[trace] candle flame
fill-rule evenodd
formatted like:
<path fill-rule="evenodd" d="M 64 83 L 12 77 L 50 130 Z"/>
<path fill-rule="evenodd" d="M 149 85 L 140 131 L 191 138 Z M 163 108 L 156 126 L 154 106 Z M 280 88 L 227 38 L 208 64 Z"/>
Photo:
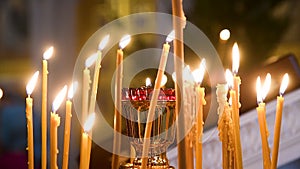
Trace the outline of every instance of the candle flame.
<path fill-rule="evenodd" d="M 89 132 L 92 128 L 94 124 L 95 120 L 95 113 L 91 113 L 87 118 L 86 122 L 84 123 L 84 127 L 83 127 L 85 132 Z"/>
<path fill-rule="evenodd" d="M 280 95 L 283 95 L 288 85 L 289 81 L 289 77 L 287 73 L 285 73 L 283 77 L 282 82 L 280 88 Z"/>
<path fill-rule="evenodd" d="M 72 100 L 71 99 L 73 98 L 74 94 L 76 91 L 78 87 L 78 82 L 76 81 L 70 85 L 68 92 L 68 99 Z"/>
<path fill-rule="evenodd" d="M 232 72 L 235 74 L 237 74 L 239 68 L 240 56 L 239 49 L 237 43 L 235 42 L 232 49 Z"/>
<path fill-rule="evenodd" d="M 206 60 L 204 59 L 202 59 L 200 64 L 199 69 L 197 69 L 192 72 L 194 78 L 196 82 L 196 83 L 201 84 L 203 80 L 206 67 Z"/>
<path fill-rule="evenodd" d="M 110 35 L 106 35 L 101 41 L 98 46 L 98 50 L 100 50 L 100 51 L 104 49 L 108 42 L 110 37 Z"/>
<path fill-rule="evenodd" d="M 123 49 L 128 45 L 131 40 L 131 36 L 127 34 L 128 35 L 124 35 L 121 39 L 119 45 L 120 48 Z"/>
<path fill-rule="evenodd" d="M 50 59 L 53 54 L 54 49 L 52 45 L 51 47 L 46 50 L 43 55 L 43 58 L 46 60 Z"/>
<path fill-rule="evenodd" d="M 175 30 L 172 30 L 168 35 L 166 39 L 166 43 L 167 41 L 168 43 L 174 40 L 175 38 Z"/>
<path fill-rule="evenodd" d="M 259 103 L 263 102 L 262 96 L 261 93 L 262 95 L 261 86 L 261 80 L 259 75 L 257 78 L 256 85 L 257 99 L 257 103 Z"/>
<path fill-rule="evenodd" d="M 36 85 L 38 79 L 39 73 L 39 71 L 36 71 L 28 83 L 26 87 L 26 91 L 28 95 L 31 95 Z"/>
<path fill-rule="evenodd" d="M 185 68 L 183 70 L 183 80 L 187 82 L 193 82 L 194 80 L 191 70 L 189 65 L 185 66 Z"/>
<path fill-rule="evenodd" d="M 86 59 L 85 63 L 85 67 L 88 68 L 92 65 L 94 64 L 97 59 L 98 55 L 99 54 L 95 53 L 93 54 Z"/>
<path fill-rule="evenodd" d="M 227 83 L 228 87 L 231 88 L 233 87 L 233 77 L 232 72 L 228 69 L 226 69 L 225 76 Z"/>
<path fill-rule="evenodd" d="M 65 85 L 58 94 L 55 98 L 53 102 L 52 107 L 53 112 L 56 112 L 60 106 L 64 99 L 66 95 L 67 90 L 67 86 Z"/>
<path fill-rule="evenodd" d="M 3 96 L 3 91 L 0 87 L 0 100 Z"/>
<path fill-rule="evenodd" d="M 261 94 L 263 101 L 265 99 L 270 89 L 271 85 L 271 76 L 269 72 L 266 76 L 264 83 L 262 87 L 262 96 Z"/>
<path fill-rule="evenodd" d="M 148 76 L 146 79 L 146 87 L 148 87 L 152 86 L 151 81 L 151 80 Z"/>
<path fill-rule="evenodd" d="M 162 77 L 162 78 L 161 82 L 160 87 L 163 87 L 167 82 L 167 76 L 164 74 Z"/>

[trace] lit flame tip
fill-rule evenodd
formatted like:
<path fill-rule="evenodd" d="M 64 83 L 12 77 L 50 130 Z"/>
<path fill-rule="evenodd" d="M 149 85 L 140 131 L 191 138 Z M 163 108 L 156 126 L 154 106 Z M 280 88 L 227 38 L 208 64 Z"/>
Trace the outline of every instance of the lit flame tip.
<path fill-rule="evenodd" d="M 287 88 L 289 81 L 289 77 L 288 73 L 285 73 L 283 77 L 282 82 L 280 88 L 280 95 L 283 95 L 285 91 Z"/>
<path fill-rule="evenodd" d="M 98 46 L 98 50 L 100 50 L 100 51 L 104 49 L 106 45 L 107 45 L 110 38 L 110 35 L 109 34 L 105 36 L 104 37 L 101 41 Z"/>
<path fill-rule="evenodd" d="M 261 90 L 262 90 L 261 94 L 263 101 L 265 99 L 270 89 L 271 85 L 271 74 L 269 73 L 267 73 L 264 83 Z"/>
<path fill-rule="evenodd" d="M 127 35 L 124 35 L 121 39 L 119 43 L 119 47 L 122 49 L 123 49 L 129 44 L 131 40 L 131 36 L 129 34 L 125 34 Z"/>
<path fill-rule="evenodd" d="M 66 95 L 67 91 L 67 85 L 65 85 L 58 94 L 55 98 L 52 105 L 53 112 L 56 112 L 60 106 L 64 99 Z"/>
<path fill-rule="evenodd" d="M 38 79 L 39 73 L 39 71 L 36 71 L 28 83 L 26 87 L 26 91 L 28 95 L 31 95 L 36 85 Z"/>
<path fill-rule="evenodd" d="M 89 132 L 92 128 L 94 124 L 95 120 L 95 113 L 91 113 L 87 118 L 86 122 L 84 124 L 84 130 L 85 132 Z"/>
<path fill-rule="evenodd" d="M 256 82 L 256 87 L 257 99 L 257 103 L 261 103 L 263 100 L 261 94 L 262 94 L 261 87 L 261 81 L 260 76 L 258 76 Z"/>
<path fill-rule="evenodd" d="M 237 74 L 239 68 L 240 56 L 239 48 L 237 42 L 235 42 L 232 49 L 232 72 L 235 74 Z"/>
<path fill-rule="evenodd" d="M 168 35 L 166 39 L 166 43 L 167 42 L 169 43 L 175 39 L 175 30 L 172 30 Z"/>
<path fill-rule="evenodd" d="M 69 88 L 68 93 L 68 99 L 72 99 L 74 95 L 74 94 L 76 91 L 78 87 L 78 82 L 76 81 L 72 83 Z"/>
<path fill-rule="evenodd" d="M 88 57 L 85 62 L 85 67 L 88 68 L 96 62 L 98 55 L 97 53 L 94 53 Z"/>
<path fill-rule="evenodd" d="M 204 76 L 204 75 L 206 68 L 206 60 L 204 59 L 202 59 L 200 63 L 200 64 L 199 68 L 195 70 L 192 72 L 194 78 L 197 84 L 198 82 L 199 84 L 202 83 Z"/>
<path fill-rule="evenodd" d="M 46 61 L 47 60 L 50 59 L 53 54 L 54 49 L 52 45 L 51 47 L 50 47 L 44 52 L 43 57 Z"/>
<path fill-rule="evenodd" d="M 225 72 L 225 76 L 227 83 L 228 87 L 231 88 L 233 87 L 233 77 L 232 72 L 228 69 L 227 68 Z"/>
<path fill-rule="evenodd" d="M 3 96 L 3 91 L 0 87 L 0 100 Z"/>

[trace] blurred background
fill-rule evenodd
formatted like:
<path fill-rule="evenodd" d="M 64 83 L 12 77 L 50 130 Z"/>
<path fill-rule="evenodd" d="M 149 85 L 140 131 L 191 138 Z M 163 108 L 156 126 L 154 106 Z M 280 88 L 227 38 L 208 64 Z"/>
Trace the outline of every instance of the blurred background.
<path fill-rule="evenodd" d="M 172 14 L 172 1 L 148 0 L 141 1 L 135 0 L 52 0 L 0 0 L 0 86 L 4 94 L 0 101 L 0 168 L 27 168 L 25 101 L 26 94 L 25 87 L 32 74 L 37 70 L 41 70 L 42 53 L 51 45 L 55 47 L 54 57 L 49 60 L 49 77 L 48 92 L 49 108 L 57 92 L 63 85 L 71 82 L 74 65 L 77 57 L 84 44 L 93 33 L 106 24 L 120 17 L 139 12 L 162 12 Z M 241 54 L 240 71 L 241 76 L 246 74 L 260 67 L 265 67 L 287 57 L 292 59 L 293 64 L 299 64 L 300 54 L 300 1 L 296 0 L 191 0 L 183 0 L 183 6 L 187 20 L 194 24 L 205 33 L 217 50 L 223 63 L 224 67 L 231 68 L 231 49 L 234 42 L 238 42 Z M 41 80 L 33 93 L 34 103 L 35 166 L 39 169 L 40 161 L 40 132 L 41 91 L 40 86 Z M 73 116 L 72 121 L 70 168 L 77 168 L 79 159 L 80 127 L 76 116 Z M 109 168 L 111 154 L 93 144 L 91 168 Z M 129 54 L 141 48 L 161 45 L 162 41 L 158 42 L 151 37 L 147 36 L 134 40 L 135 45 L 130 45 L 125 50 Z M 193 67 L 198 65 L 189 54 L 190 50 L 186 49 L 185 62 Z M 229 39 L 220 39 L 220 33 L 223 29 L 227 29 L 231 32 Z M 300 166 L 298 160 L 281 168 L 285 169 Z M 103 69 L 114 69 L 115 63 L 107 61 Z M 112 111 L 104 115 L 109 123 L 113 122 Z M 295 86 L 289 90 L 299 88 L 299 75 L 296 74 Z M 62 118 L 59 133 L 63 134 L 64 112 Z M 251 104 L 241 112 L 254 108 Z M 103 77 L 101 83 L 111 83 Z M 62 151 L 62 137 L 59 142 Z M 278 69 L 287 68 L 288 64 Z M 60 161 L 62 153 L 58 154 Z"/>

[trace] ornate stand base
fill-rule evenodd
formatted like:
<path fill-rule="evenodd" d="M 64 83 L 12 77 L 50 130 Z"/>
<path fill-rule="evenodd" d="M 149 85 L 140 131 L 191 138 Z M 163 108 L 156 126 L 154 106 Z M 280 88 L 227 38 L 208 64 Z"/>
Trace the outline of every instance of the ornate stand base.
<path fill-rule="evenodd" d="M 174 167 L 170 166 L 168 160 L 162 156 L 156 156 L 148 158 L 148 164 L 147 169 L 175 169 Z M 127 163 L 120 166 L 120 169 L 140 169 L 141 167 L 141 160 L 140 158 L 136 158 L 133 163 Z"/>
<path fill-rule="evenodd" d="M 120 169 L 139 169 L 142 167 L 135 165 L 134 167 L 134 165 L 130 163 L 127 163 L 122 165 L 121 164 Z M 146 168 L 148 169 L 176 169 L 172 166 L 150 166 L 148 167 Z"/>

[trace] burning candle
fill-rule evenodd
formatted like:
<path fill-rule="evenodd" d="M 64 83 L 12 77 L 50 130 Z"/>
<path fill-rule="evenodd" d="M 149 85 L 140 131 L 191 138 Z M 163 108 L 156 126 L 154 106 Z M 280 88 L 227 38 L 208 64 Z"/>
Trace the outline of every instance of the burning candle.
<path fill-rule="evenodd" d="M 68 98 L 66 102 L 66 109 L 65 122 L 64 139 L 63 163 L 62 168 L 64 169 L 68 169 L 69 153 L 70 135 L 71 128 L 70 130 L 71 125 L 72 109 L 72 101 L 71 101 L 73 97 L 75 91 L 76 91 L 78 84 L 78 82 L 73 82 L 75 83 L 72 83 L 69 89 L 68 94 Z"/>
<path fill-rule="evenodd" d="M 238 169 L 242 169 L 243 168 L 242 161 L 242 151 L 240 137 L 239 122 L 239 113 L 238 102 L 236 102 L 237 96 L 236 92 L 233 88 L 232 90 L 233 84 L 233 76 L 231 72 L 227 68 L 226 73 L 226 77 L 227 83 L 229 88 L 231 88 L 230 93 L 230 98 L 232 102 L 232 118 L 233 122 L 234 140 L 234 146 L 235 164 Z"/>
<path fill-rule="evenodd" d="M 84 132 L 82 133 L 81 142 L 80 159 L 80 169 L 88 169 L 89 167 L 89 161 L 88 163 L 90 156 L 87 154 L 90 152 L 89 147 L 89 142 L 90 138 L 88 134 L 92 128 L 94 124 L 95 118 L 95 113 L 90 113 L 86 120 L 86 121 L 84 125 Z"/>
<path fill-rule="evenodd" d="M 204 89 L 205 90 L 201 85 L 204 76 L 205 70 L 205 66 L 206 62 L 205 59 L 202 59 L 199 69 L 195 70 L 193 73 L 194 78 L 196 83 L 196 100 L 197 100 L 196 104 L 198 105 L 197 114 L 196 133 L 196 145 L 195 143 L 196 151 L 196 169 L 202 169 L 202 144 L 203 126 L 204 122 L 203 121 L 203 105 L 207 104 L 206 103 L 205 98 L 204 99 L 205 95 Z"/>
<path fill-rule="evenodd" d="M 32 93 L 35 87 L 39 75 L 39 71 L 36 71 L 28 83 L 26 87 L 27 94 L 28 96 L 26 99 L 26 110 L 27 128 L 27 140 L 28 148 L 27 146 L 28 156 L 28 169 L 34 169 L 34 149 L 33 130 L 33 123 L 32 112 L 33 100 L 30 96 Z"/>
<path fill-rule="evenodd" d="M 99 44 L 97 53 L 97 57 L 95 65 L 93 80 L 92 87 L 91 95 L 90 99 L 90 103 L 89 112 L 87 113 L 95 112 L 95 108 L 97 92 L 98 87 L 99 75 L 100 69 L 101 67 L 102 51 L 107 44 L 110 36 L 108 35 L 106 35 L 101 41 Z"/>
<path fill-rule="evenodd" d="M 86 59 L 85 64 L 85 68 L 83 72 L 83 79 L 82 84 L 83 82 L 82 89 L 82 121 L 85 121 L 87 117 L 88 113 L 88 100 L 90 85 L 91 81 L 90 76 L 90 72 L 89 67 L 93 64 L 94 64 L 97 58 L 97 54 L 95 53 Z"/>
<path fill-rule="evenodd" d="M 240 90 L 241 80 L 239 76 L 237 76 L 238 71 L 239 67 L 240 57 L 239 49 L 237 43 L 234 43 L 232 50 L 232 71 L 234 76 L 233 77 L 233 88 L 235 91 L 237 95 L 237 99 L 235 100 L 237 103 L 238 107 L 241 107 L 239 100 L 240 102 Z M 239 123 L 239 120 L 238 121 Z"/>
<path fill-rule="evenodd" d="M 57 143 L 57 128 L 59 127 L 60 123 L 60 118 L 58 114 L 56 112 L 60 106 L 64 99 L 67 91 L 67 86 L 65 85 L 61 91 L 58 94 L 54 100 L 52 106 L 51 118 L 50 125 L 50 149 L 51 157 L 50 159 L 51 169 L 58 169 L 57 162 L 57 156 L 58 152 Z"/>
<path fill-rule="evenodd" d="M 276 169 L 277 167 L 278 153 L 279 149 L 280 137 L 281 123 L 282 117 L 282 113 L 284 100 L 283 95 L 288 85 L 289 79 L 289 77 L 287 73 L 283 76 L 282 82 L 280 88 L 279 95 L 277 98 L 277 102 L 276 113 L 274 131 L 274 139 L 272 152 L 272 156 L 271 169 Z"/>
<path fill-rule="evenodd" d="M 116 69 L 115 84 L 116 82 L 115 89 L 115 101 L 114 120 L 114 131 L 115 129 L 114 136 L 113 149 L 112 164 L 112 168 L 114 169 L 118 169 L 119 167 L 119 159 L 118 155 L 120 151 L 121 144 L 120 140 L 119 135 L 121 132 L 121 124 L 122 116 L 121 118 L 122 110 L 121 106 L 122 92 L 122 87 L 123 67 L 123 63 L 122 65 L 123 59 L 123 49 L 128 45 L 131 40 L 131 39 L 130 35 L 124 35 L 121 39 L 119 45 L 120 49 L 117 50 Z"/>
<path fill-rule="evenodd" d="M 42 162 L 41 163 L 41 167 L 42 169 L 46 169 L 47 165 L 47 89 L 48 71 L 48 64 L 47 60 L 50 59 L 53 53 L 53 48 L 52 45 L 49 49 L 44 52 L 43 57 L 43 62 L 42 70 L 43 68 L 42 79 L 42 105 L 41 124 L 42 138 L 41 157 Z"/>
<path fill-rule="evenodd" d="M 257 97 L 258 107 L 256 108 L 258 115 L 258 123 L 259 121 L 260 130 L 262 145 L 263 163 L 264 169 L 269 169 L 270 167 L 271 162 L 270 159 L 270 151 L 268 141 L 268 135 L 266 117 L 266 111 L 265 104 L 263 101 L 265 98 L 269 90 L 271 82 L 271 78 L 269 74 L 268 74 L 263 87 L 261 85 L 261 81 L 259 76 L 258 76 L 256 84 Z"/>
<path fill-rule="evenodd" d="M 161 56 L 161 58 L 157 75 L 155 82 L 153 93 L 151 99 L 148 113 L 146 126 L 145 131 L 144 139 L 142 157 L 143 155 L 142 162 L 141 168 L 143 169 L 146 169 L 147 161 L 147 157 L 146 157 L 148 153 L 150 141 L 150 137 L 152 128 L 152 124 L 154 116 L 156 106 L 161 85 L 162 78 L 164 73 L 169 51 L 170 46 L 168 43 L 172 41 L 174 38 L 175 31 L 171 31 L 171 33 L 167 36 L 166 41 L 166 42 L 163 46 L 163 50 Z"/>

